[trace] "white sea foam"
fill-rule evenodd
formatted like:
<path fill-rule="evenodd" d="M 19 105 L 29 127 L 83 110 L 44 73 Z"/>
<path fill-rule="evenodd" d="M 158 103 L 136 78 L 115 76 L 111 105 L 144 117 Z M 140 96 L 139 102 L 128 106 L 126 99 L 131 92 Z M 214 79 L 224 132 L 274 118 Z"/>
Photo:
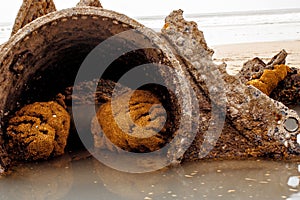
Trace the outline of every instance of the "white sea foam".
<path fill-rule="evenodd" d="M 300 40 L 300 9 L 287 9 L 285 10 L 252 11 L 243 12 L 221 13 L 199 14 L 185 14 L 185 18 L 190 21 L 194 21 L 198 23 L 199 29 L 203 31 L 206 39 L 210 46 L 224 44 L 240 43 L 253 42 L 272 41 L 295 40 Z M 135 17 L 138 21 L 146 26 L 158 31 L 163 27 L 165 16 L 146 16 L 144 17 Z M 8 40 L 9 36 L 10 36 L 12 23 L 0 23 L 0 44 Z"/>
<path fill-rule="evenodd" d="M 222 13 L 202 14 L 186 14 L 185 17 L 188 20 L 197 22 L 199 29 L 203 31 L 206 39 L 209 45 L 229 44 L 236 43 L 271 41 L 296 40 L 300 40 L 300 9 L 288 9 L 286 10 L 251 11 L 243 12 Z M 143 24 L 158 31 L 163 27 L 164 21 L 164 16 L 153 16 L 151 17 L 137 17 L 137 20 Z"/>
<path fill-rule="evenodd" d="M 0 23 L 0 44 L 1 44 L 8 40 L 9 37 L 11 32 L 12 24 L 13 23 Z"/>

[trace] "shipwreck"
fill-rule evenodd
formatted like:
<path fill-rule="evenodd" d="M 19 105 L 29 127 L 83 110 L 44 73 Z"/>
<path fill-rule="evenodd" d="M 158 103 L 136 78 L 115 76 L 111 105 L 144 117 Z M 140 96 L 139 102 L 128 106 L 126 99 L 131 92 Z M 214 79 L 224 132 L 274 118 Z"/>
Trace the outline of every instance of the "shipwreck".
<path fill-rule="evenodd" d="M 1 172 L 7 171 L 14 162 L 48 159 L 63 154 L 66 147 L 77 148 L 82 142 L 86 148 L 93 148 L 99 151 L 109 151 L 121 155 L 125 152 L 148 153 L 164 157 L 162 166 L 204 159 L 236 159 L 259 158 L 282 160 L 299 160 L 300 148 L 300 119 L 297 113 L 289 108 L 289 104 L 299 105 L 300 93 L 300 70 L 284 65 L 287 54 L 283 49 L 268 64 L 256 58 L 246 63 L 238 75 L 232 76 L 226 73 L 226 64 L 217 65 L 213 61 L 213 50 L 209 48 L 202 33 L 195 22 L 189 22 L 184 19 L 182 10 L 173 11 L 165 20 L 165 24 L 160 33 L 154 31 L 125 15 L 102 8 L 101 3 L 97 0 L 81 0 L 76 7 L 57 11 L 52 0 L 24 0 L 16 19 L 10 39 L 0 46 L 0 162 Z M 137 65 L 143 67 L 126 81 L 120 81 L 124 75 L 135 69 Z M 137 82 L 146 84 L 136 86 Z"/>

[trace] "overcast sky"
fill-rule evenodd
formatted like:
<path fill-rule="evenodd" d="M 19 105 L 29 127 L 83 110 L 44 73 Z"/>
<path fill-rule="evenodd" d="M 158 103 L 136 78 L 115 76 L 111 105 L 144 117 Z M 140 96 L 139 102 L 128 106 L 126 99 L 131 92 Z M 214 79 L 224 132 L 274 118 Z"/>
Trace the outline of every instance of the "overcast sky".
<path fill-rule="evenodd" d="M 206 1 L 200 0 L 102 0 L 101 2 L 104 8 L 117 11 L 126 14 L 131 17 L 139 16 L 156 15 L 168 15 L 172 10 L 181 8 L 187 13 L 199 13 L 222 12 L 238 11 L 255 10 L 261 10 L 291 8 L 300 8 L 300 0 L 204 0 Z M 22 3 L 22 0 L 11 0 L 7 1 L 1 0 L 0 3 L 0 22 L 13 22 L 18 10 Z M 54 1 L 58 10 L 62 9 L 67 8 L 74 7 L 79 0 L 54 0 Z"/>

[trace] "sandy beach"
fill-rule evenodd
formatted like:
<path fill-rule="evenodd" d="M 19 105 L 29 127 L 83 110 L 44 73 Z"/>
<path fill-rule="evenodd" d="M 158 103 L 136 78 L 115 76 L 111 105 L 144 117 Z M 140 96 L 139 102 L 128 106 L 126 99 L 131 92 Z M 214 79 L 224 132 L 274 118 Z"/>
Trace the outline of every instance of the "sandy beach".
<path fill-rule="evenodd" d="M 295 41 L 282 41 L 270 42 L 248 43 L 237 44 L 214 46 L 210 47 L 215 51 L 214 58 L 214 62 L 225 62 L 228 67 L 228 71 L 230 74 L 234 74 L 238 72 L 245 62 L 253 58 L 258 57 L 262 59 L 263 61 L 267 62 L 276 54 L 281 50 L 284 49 L 287 51 L 288 55 L 285 63 L 291 67 L 296 67 L 300 68 L 300 40 Z"/>

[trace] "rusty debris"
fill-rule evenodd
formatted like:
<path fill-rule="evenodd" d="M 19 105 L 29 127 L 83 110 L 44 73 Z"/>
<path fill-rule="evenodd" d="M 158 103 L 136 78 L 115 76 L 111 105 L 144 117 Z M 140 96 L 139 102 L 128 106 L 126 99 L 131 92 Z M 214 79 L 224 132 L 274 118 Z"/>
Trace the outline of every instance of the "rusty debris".
<path fill-rule="evenodd" d="M 243 67 L 242 68 L 237 75 L 237 78 L 241 80 L 242 83 L 245 83 L 252 80 L 253 79 L 259 79 L 263 73 L 265 69 L 273 69 L 275 65 L 278 65 L 285 64 L 285 60 L 288 54 L 287 53 L 284 49 L 283 49 L 270 60 L 267 64 L 263 62 L 260 58 L 257 57 L 244 63 Z"/>
<path fill-rule="evenodd" d="M 99 0 L 80 0 L 80 2 L 76 5 L 79 6 L 92 6 L 102 8 L 102 6 Z"/>
<path fill-rule="evenodd" d="M 285 78 L 279 82 L 277 86 L 270 95 L 271 98 L 277 101 L 281 102 L 285 105 L 291 106 L 295 106 L 300 104 L 300 70 L 294 67 L 290 67 Z M 284 64 L 286 63 L 287 52 L 283 49 L 270 60 L 267 64 L 263 62 L 260 58 L 255 58 L 246 62 L 243 66 L 239 73 L 237 74 L 237 78 L 241 80 L 245 84 L 249 81 L 260 78 L 265 70 L 270 70 L 274 69 L 274 66 Z"/>
<path fill-rule="evenodd" d="M 249 85 L 251 85 L 257 88 L 264 93 L 269 96 L 274 89 L 278 86 L 279 82 L 283 81 L 286 77 L 290 69 L 288 66 L 281 64 L 283 65 L 275 65 L 273 69 L 265 69 L 263 73 L 259 79 L 252 79 L 252 80 L 247 82 L 246 84 Z"/>
<path fill-rule="evenodd" d="M 299 103 L 299 71 L 292 68 L 283 73 L 266 92 L 271 98 L 256 88 L 246 83 L 255 79 L 264 79 L 264 72 L 273 72 L 284 66 L 287 53 L 283 50 L 266 64 L 258 58 L 248 61 L 237 76 L 231 76 L 226 73 L 226 64 L 217 65 L 212 61 L 213 50 L 208 47 L 203 32 L 199 30 L 197 24 L 184 19 L 182 10 L 173 11 L 165 20 L 165 24 L 160 33 L 157 33 L 134 20 L 126 16 L 103 8 L 98 0 L 80 0 L 76 7 L 59 11 L 56 11 L 54 3 L 50 0 L 41 1 L 25 0 L 16 19 L 11 38 L 4 44 L 0 46 L 0 120 L 1 124 L 0 135 L 0 173 L 10 168 L 11 160 L 29 160 L 46 159 L 54 155 L 61 155 L 66 144 L 66 137 L 70 134 L 68 141 L 72 140 L 75 131 L 74 122 L 68 117 L 74 114 L 72 110 L 83 105 L 91 109 L 98 109 L 96 116 L 83 115 L 85 132 L 90 132 L 95 148 L 114 150 L 107 142 L 107 137 L 117 146 L 127 151 L 140 152 L 154 151 L 172 140 L 172 144 L 167 151 L 167 158 L 172 164 L 201 159 L 229 159 L 268 158 L 280 160 L 299 160 L 300 148 L 299 142 L 300 119 L 296 112 L 285 106 L 290 102 Z M 88 54 L 100 43 L 113 36 L 133 29 L 142 39 L 133 36 L 128 41 L 123 37 L 116 38 L 115 43 L 127 50 L 142 44 L 149 47 L 150 42 L 155 48 L 140 49 L 117 56 L 120 49 L 109 46 L 112 55 L 118 58 L 112 63 L 101 79 L 95 75 L 95 79 L 85 80 L 74 86 L 74 82 L 78 70 Z M 161 87 L 150 85 L 141 89 L 130 98 L 132 103 L 127 110 L 124 101 L 132 91 L 130 86 L 117 83 L 123 74 L 137 66 L 146 63 L 154 63 L 171 67 L 179 74 L 179 78 L 173 78 L 163 70 L 158 72 L 158 76 L 176 89 L 172 91 Z M 129 123 L 122 117 L 129 114 L 135 123 L 145 127 L 152 114 L 158 122 L 149 128 L 153 132 L 166 120 L 166 125 L 146 140 L 137 140 L 144 135 L 138 129 L 134 130 L 120 131 L 117 123 L 112 122 L 115 118 L 125 125 Z M 55 99 L 60 103 L 52 103 L 64 114 L 55 113 L 56 116 L 61 116 L 60 121 L 51 121 L 47 113 L 54 107 L 35 102 L 48 102 Z M 50 148 L 41 148 L 43 152 L 34 151 L 35 147 L 29 149 L 31 137 L 37 139 L 42 143 L 53 144 Z M 180 118 L 189 123 L 196 134 L 192 135 L 188 128 L 181 127 Z M 117 87 L 123 88 L 120 96 L 112 100 L 113 89 Z M 54 142 L 53 137 L 59 130 L 63 131 L 62 140 Z M 112 102 L 118 104 L 116 116 L 110 114 Z M 162 107 L 153 106 L 161 103 L 168 114 L 163 117 Z M 23 134 L 30 140 L 25 142 L 18 136 Z M 181 77 L 186 77 L 188 87 L 182 83 Z M 45 126 L 43 130 L 33 130 L 35 126 Z M 45 118 L 46 124 L 41 125 L 41 117 Z M 66 113 L 61 105 L 67 108 L 69 114 Z M 128 137 L 128 133 L 132 134 L 136 137 Z M 102 132 L 99 128 L 98 121 L 102 127 Z M 71 129 L 66 125 L 71 122 Z M 92 130 L 89 129 L 92 121 Z M 103 52 L 99 52 L 100 58 Z M 182 99 L 184 103 L 179 105 Z M 64 124 L 64 128 L 58 127 Z M 78 92 L 73 95 L 74 90 Z M 35 138 L 40 136 L 45 138 Z"/>
<path fill-rule="evenodd" d="M 259 147 L 269 147 L 270 150 L 275 146 L 283 150 L 287 148 L 290 152 L 299 153 L 299 145 L 297 142 L 297 136 L 299 129 L 294 129 L 290 132 L 285 128 L 285 121 L 295 119 L 299 128 L 299 117 L 295 111 L 291 110 L 283 104 L 268 97 L 255 88 L 242 84 L 240 80 L 235 77 L 228 75 L 225 71 L 222 65 L 218 66 L 214 64 L 210 58 L 210 51 L 207 51 L 200 43 L 201 39 L 197 38 L 197 28 L 195 32 L 195 23 L 185 21 L 182 16 L 183 11 L 179 10 L 173 12 L 166 20 L 167 25 L 162 30 L 162 35 L 170 42 L 178 55 L 193 65 L 186 67 L 196 82 L 197 87 L 201 90 L 208 96 L 210 91 L 217 90 L 213 95 L 219 95 L 218 101 L 212 103 L 218 104 L 224 92 L 226 96 L 227 117 L 236 130 L 247 140 Z M 219 80 L 224 80 L 224 87 L 218 88 L 215 84 L 207 85 L 207 83 L 211 84 L 216 78 Z M 189 41 L 185 43 L 178 43 L 178 41 Z"/>
<path fill-rule="evenodd" d="M 270 95 L 271 98 L 290 106 L 295 106 L 300 105 L 300 69 L 294 68 L 290 68 L 286 78 L 278 84 L 278 85 L 273 91 Z"/>
<path fill-rule="evenodd" d="M 55 5 L 52 0 L 25 0 L 22 5 L 15 20 L 11 35 L 14 35 L 16 32 L 27 24 L 34 20 L 47 14 L 56 11 L 56 9 Z"/>

